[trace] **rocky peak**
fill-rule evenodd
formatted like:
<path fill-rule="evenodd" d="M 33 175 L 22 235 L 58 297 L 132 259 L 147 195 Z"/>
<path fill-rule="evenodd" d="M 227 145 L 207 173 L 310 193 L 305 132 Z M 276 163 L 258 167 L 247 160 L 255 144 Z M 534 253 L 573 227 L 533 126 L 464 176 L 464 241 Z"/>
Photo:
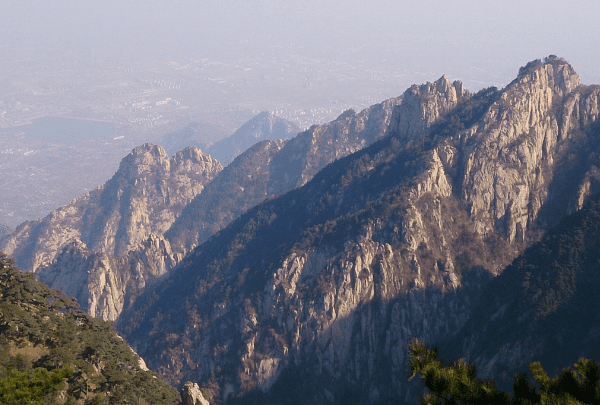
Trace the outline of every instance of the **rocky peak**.
<path fill-rule="evenodd" d="M 278 129 L 283 129 L 287 132 L 299 132 L 296 126 L 290 122 L 281 119 L 274 114 L 267 111 L 263 111 L 244 125 L 241 129 L 247 126 L 255 129 L 254 137 L 257 139 L 261 138 L 261 133 L 270 133 L 277 132 Z M 277 128 L 278 125 L 281 128 Z"/>
<path fill-rule="evenodd" d="M 443 115 L 455 107 L 460 100 L 469 95 L 464 88 L 462 82 L 458 81 L 452 82 L 444 75 L 434 83 L 428 83 L 421 85 L 413 85 L 403 94 L 402 103 L 397 106 L 391 119 L 389 131 L 397 134 L 401 134 L 402 139 L 407 140 L 412 140 L 420 138 L 426 133 L 428 128 Z"/>
<path fill-rule="evenodd" d="M 176 171 L 180 173 L 185 172 L 196 172 L 200 171 L 205 172 L 218 171 L 222 170 L 222 165 L 218 160 L 203 152 L 198 148 L 191 146 L 189 146 L 178 152 L 171 158 L 170 163 L 172 170 Z"/>
<path fill-rule="evenodd" d="M 337 117 L 335 121 L 344 120 L 350 118 L 352 118 L 356 116 L 356 113 L 354 109 L 349 109 L 347 110 L 346 110 L 341 114 Z"/>
<path fill-rule="evenodd" d="M 203 395 L 197 383 L 193 383 L 189 381 L 183 385 L 181 392 L 182 401 L 182 405 L 210 405 Z"/>
<path fill-rule="evenodd" d="M 242 396 L 246 392 L 299 392 L 304 387 L 315 388 L 296 403 L 344 403 L 350 394 L 355 402 L 384 403 L 390 397 L 407 403 L 412 389 L 406 382 L 406 346 L 414 336 L 431 343 L 456 333 L 465 323 L 483 286 L 517 256 L 517 252 L 548 229 L 539 219 L 541 210 L 556 206 L 556 199 L 580 201 L 580 195 L 560 186 L 573 183 L 573 191 L 593 189 L 595 182 L 589 167 L 600 167 L 596 123 L 598 108 L 598 89 L 584 89 L 570 66 L 553 60 L 525 71 L 504 90 L 486 89 L 473 95 L 466 92 L 460 82 L 451 83 L 447 78 L 408 89 L 400 106 L 394 108 L 389 134 L 360 152 L 322 168 L 318 176 L 308 180 L 312 164 L 327 147 L 365 143 L 355 130 L 368 128 L 373 117 L 387 117 L 383 109 L 343 115 L 329 124 L 313 127 L 287 143 L 273 159 L 272 168 L 281 155 L 281 171 L 271 171 L 272 180 L 305 186 L 256 206 L 193 251 L 169 277 L 146 296 L 155 299 L 119 319 L 127 335 L 153 367 L 177 385 L 188 379 L 220 388 L 222 393 Z M 560 121 L 566 129 L 563 139 L 582 138 L 578 143 L 562 142 L 559 137 Z M 554 209 L 557 218 L 566 215 L 566 210 Z M 565 127 L 567 111 L 570 124 Z"/>
<path fill-rule="evenodd" d="M 465 176 L 462 180 L 464 197 L 471 207 L 471 216 L 475 219 L 478 232 L 485 236 L 492 228 L 498 230 L 511 241 L 518 240 L 523 242 L 526 232 L 537 220 L 541 209 L 548 199 L 548 187 L 555 178 L 555 169 L 562 170 L 556 161 L 561 158 L 560 152 L 564 139 L 582 131 L 578 123 L 565 130 L 560 129 L 560 122 L 572 122 L 563 112 L 563 103 L 580 85 L 579 77 L 568 63 L 554 60 L 543 63 L 539 60 L 530 63 L 521 69 L 519 76 L 502 91 L 498 100 L 491 104 L 480 122 L 459 135 L 468 147 L 464 149 L 462 165 Z"/>
<path fill-rule="evenodd" d="M 183 209 L 222 169 L 221 163 L 194 147 L 186 148 L 170 159 L 164 149 L 156 145 L 146 144 L 135 148 L 122 161 L 119 169 L 108 182 L 65 206 L 57 209 L 41 220 L 24 223 L 12 234 L 0 241 L 0 249 L 13 256 L 24 270 L 31 271 L 50 264 L 65 245 L 78 238 L 93 252 L 103 251 L 121 257 L 131 249 L 135 248 L 153 232 L 162 233 L 168 229 Z"/>
<path fill-rule="evenodd" d="M 242 153 L 257 142 L 263 140 L 269 140 L 288 139 L 298 133 L 301 130 L 294 124 L 269 112 L 262 112 L 241 126 L 233 135 L 218 142 L 211 146 L 207 149 L 209 154 L 216 158 L 226 166 Z"/>
<path fill-rule="evenodd" d="M 133 149 L 132 152 L 121 161 L 119 169 L 117 173 L 123 177 L 132 180 L 144 173 L 159 171 L 166 172 L 170 170 L 170 162 L 168 154 L 163 147 L 147 143 Z"/>
<path fill-rule="evenodd" d="M 546 58 L 544 62 L 538 59 L 528 63 L 526 66 L 520 68 L 518 76 L 507 88 L 516 83 L 537 83 L 537 85 L 547 87 L 552 89 L 557 93 L 563 96 L 571 92 L 580 85 L 580 78 L 571 65 L 565 61 L 552 55 Z"/>

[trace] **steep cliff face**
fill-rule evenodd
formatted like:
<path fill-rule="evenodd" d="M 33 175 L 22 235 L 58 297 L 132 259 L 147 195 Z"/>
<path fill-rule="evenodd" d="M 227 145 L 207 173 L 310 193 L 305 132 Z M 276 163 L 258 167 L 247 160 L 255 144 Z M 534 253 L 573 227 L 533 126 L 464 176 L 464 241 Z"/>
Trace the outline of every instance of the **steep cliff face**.
<path fill-rule="evenodd" d="M 464 144 L 462 162 L 464 173 L 462 188 L 463 198 L 470 207 L 470 214 L 475 220 L 477 233 L 484 234 L 491 229 L 497 229 L 511 241 L 523 241 L 528 229 L 537 219 L 539 211 L 548 198 L 548 188 L 554 176 L 555 167 L 568 138 L 575 135 L 581 127 L 582 121 L 570 128 L 559 128 L 559 122 L 564 121 L 561 109 L 567 95 L 580 85 L 579 78 L 569 64 L 553 64 L 547 63 L 513 82 L 490 107 L 478 125 L 459 135 Z M 587 116 L 594 121 L 597 113 Z"/>
<path fill-rule="evenodd" d="M 161 234 L 151 234 L 146 240 L 122 257 L 118 258 L 104 252 L 92 252 L 81 240 L 75 240 L 63 248 L 51 265 L 40 268 L 36 274 L 39 280 L 54 288 L 59 288 L 69 296 L 76 298 L 82 310 L 94 317 L 107 321 L 115 321 L 121 313 L 147 285 L 151 285 L 163 276 L 182 259 L 183 254 L 173 252 L 169 243 Z"/>
<path fill-rule="evenodd" d="M 389 399 L 412 401 L 417 393 L 406 383 L 406 345 L 415 336 L 432 343 L 457 333 L 467 320 L 483 286 L 504 268 L 528 242 L 538 239 L 549 223 L 584 201 L 597 173 L 597 89 L 580 86 L 578 77 L 566 62 L 552 60 L 530 64 L 504 90 L 488 89 L 472 95 L 444 77 L 434 83 L 410 88 L 392 114 L 387 136 L 368 147 L 330 164 L 305 183 L 300 174 L 290 184 L 307 184 L 253 208 L 197 248 L 173 270 L 170 277 L 143 296 L 119 321 L 119 328 L 153 367 L 175 385 L 187 380 L 220 388 L 220 399 L 249 403 L 266 398 L 275 403 L 293 398 L 296 403 L 386 403 Z M 351 112 L 332 123 L 352 119 Z"/>
<path fill-rule="evenodd" d="M 537 243 L 531 246 L 486 287 L 468 322 L 457 335 L 442 345 L 441 354 L 449 358 L 463 357 L 477 365 L 480 377 L 494 379 L 507 388 L 511 386 L 513 374 L 518 371 L 524 371 L 531 362 L 540 361 L 546 370 L 553 376 L 558 374 L 562 368 L 572 365 L 581 357 L 597 360 L 600 354 L 598 328 L 598 309 L 600 305 L 600 250 L 598 245 L 600 228 L 600 194 L 596 194 L 581 210 L 566 217 Z"/>
<path fill-rule="evenodd" d="M 147 144 L 136 148 L 122 161 L 119 169 L 106 184 L 65 206 L 54 211 L 42 220 L 23 223 L 8 237 L 2 240 L 0 249 L 15 258 L 19 266 L 28 271 L 35 271 L 42 266 L 50 264 L 58 252 L 71 241 L 79 239 L 92 251 L 101 251 L 120 256 L 135 247 L 152 233 L 161 233 L 167 230 L 189 201 L 203 190 L 204 186 L 222 169 L 220 163 L 193 146 L 177 153 L 171 160 L 162 147 Z"/>
<path fill-rule="evenodd" d="M 395 106 L 400 104 L 401 98 L 393 98 L 370 107 L 357 114 L 352 110 L 346 111 L 335 120 L 325 125 L 314 126 L 290 140 L 282 150 L 273 159 L 270 164 L 270 170 L 272 174 L 269 181 L 268 189 L 269 195 L 277 195 L 305 184 L 319 171 L 328 164 L 363 148 L 382 138 L 389 125 L 392 112 Z"/>
<path fill-rule="evenodd" d="M 27 239 L 34 232 L 27 226 L 21 233 L 26 241 L 36 247 L 31 250 L 21 247 L 19 259 L 24 263 L 29 258 L 37 263 L 36 269 L 41 280 L 76 297 L 88 314 L 107 320 L 114 320 L 144 288 L 148 282 L 163 275 L 180 261 L 184 254 L 224 227 L 241 214 L 272 195 L 269 186 L 273 174 L 272 159 L 284 148 L 285 140 L 259 142 L 237 157 L 234 162 L 215 176 L 220 164 L 194 148 L 187 148 L 169 160 L 160 147 L 150 147 L 159 154 L 136 151 L 122 163 L 121 168 L 112 180 L 97 192 L 99 197 L 85 197 L 72 211 L 69 222 L 64 220 L 34 225 L 41 229 L 61 230 L 68 235 L 59 238 L 48 231 Z M 390 100 L 349 119 L 342 119 L 322 127 L 321 134 L 309 153 L 300 148 L 296 152 L 314 160 L 309 166 L 301 166 L 297 175 L 303 174 L 304 178 L 324 165 L 361 147 L 384 135 L 395 100 Z M 271 123 L 274 130 L 283 124 L 275 117 L 263 114 L 255 124 Z M 94 226 L 92 233 L 85 233 L 85 225 L 90 223 L 90 219 L 106 227 Z M 131 209 L 131 219 L 124 218 Z M 188 205 L 182 206 L 196 195 Z"/>

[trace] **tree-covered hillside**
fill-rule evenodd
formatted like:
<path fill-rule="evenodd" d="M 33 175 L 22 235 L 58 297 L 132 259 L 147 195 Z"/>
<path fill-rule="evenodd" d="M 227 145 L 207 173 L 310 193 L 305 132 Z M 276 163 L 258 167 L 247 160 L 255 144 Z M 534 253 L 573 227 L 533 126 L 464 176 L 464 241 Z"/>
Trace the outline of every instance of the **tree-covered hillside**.
<path fill-rule="evenodd" d="M 552 375 L 558 373 L 562 367 L 575 363 L 579 357 L 589 357 L 595 360 L 600 360 L 600 314 L 600 195 L 595 195 L 583 209 L 565 218 L 539 242 L 531 246 L 498 276 L 487 285 L 469 321 L 460 333 L 449 343 L 442 346 L 442 352 L 449 357 L 464 357 L 476 363 L 484 377 L 493 376 L 500 378 L 500 383 L 508 384 L 514 372 L 534 361 L 541 361 Z"/>
<path fill-rule="evenodd" d="M 49 404 L 180 404 L 180 397 L 176 390 L 165 383 L 154 373 L 146 369 L 141 360 L 115 331 L 109 323 L 92 318 L 79 310 L 75 301 L 37 281 L 32 274 L 25 273 L 12 266 L 13 261 L 0 252 L 0 403 L 40 403 L 36 402 L 9 402 L 15 400 L 14 393 L 18 386 L 15 381 L 30 382 L 19 385 L 23 395 L 35 395 L 28 398 L 40 399 Z"/>

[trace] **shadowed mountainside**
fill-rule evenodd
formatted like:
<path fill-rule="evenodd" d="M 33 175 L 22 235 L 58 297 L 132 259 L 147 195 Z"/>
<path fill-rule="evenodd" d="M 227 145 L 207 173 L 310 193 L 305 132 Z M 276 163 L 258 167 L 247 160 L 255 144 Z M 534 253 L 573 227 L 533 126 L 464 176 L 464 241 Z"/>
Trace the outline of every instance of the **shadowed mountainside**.
<path fill-rule="evenodd" d="M 600 359 L 600 343 L 598 311 L 600 303 L 600 248 L 599 244 L 600 226 L 600 195 L 596 194 L 581 210 L 566 217 L 537 243 L 528 248 L 496 278 L 487 285 L 468 322 L 454 338 L 442 345 L 442 353 L 455 357 L 463 357 L 477 365 L 481 378 L 493 378 L 507 388 L 511 387 L 513 373 L 525 370 L 531 362 L 540 361 L 550 375 L 557 375 L 563 367 L 575 364 L 580 357 Z"/>
<path fill-rule="evenodd" d="M 118 327 L 147 360 L 174 385 L 190 379 L 214 390 L 220 399 L 245 404 L 263 400 L 283 404 L 294 391 L 293 403 L 386 403 L 390 400 L 414 401 L 416 393 L 406 381 L 406 346 L 415 336 L 430 344 L 457 333 L 465 325 L 482 288 L 527 246 L 565 215 L 580 208 L 596 189 L 600 88 L 581 86 L 577 75 L 568 63 L 552 57 L 544 62 L 534 61 L 521 69 L 517 78 L 504 89 L 485 89 L 476 94 L 467 93 L 460 82 L 450 82 L 445 76 L 435 82 L 409 88 L 393 111 L 386 137 L 330 164 L 306 181 L 299 177 L 302 186 L 251 209 L 195 249 L 172 271 L 171 276 L 146 292 L 119 320 Z"/>

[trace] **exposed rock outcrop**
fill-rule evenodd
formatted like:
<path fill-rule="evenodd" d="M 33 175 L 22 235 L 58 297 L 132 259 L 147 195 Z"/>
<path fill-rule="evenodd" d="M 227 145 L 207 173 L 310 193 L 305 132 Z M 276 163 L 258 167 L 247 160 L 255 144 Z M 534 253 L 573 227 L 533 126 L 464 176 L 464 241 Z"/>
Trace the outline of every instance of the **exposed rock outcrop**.
<path fill-rule="evenodd" d="M 419 86 L 413 85 L 404 93 L 403 102 L 394 112 L 394 116 L 391 121 L 389 130 L 394 133 L 401 134 L 402 140 L 415 140 L 423 137 L 428 132 L 428 128 L 442 116 L 453 108 L 468 94 L 464 88 L 462 82 L 458 81 L 451 83 L 447 76 L 443 75 L 440 79 L 433 83 L 427 83 Z"/>
<path fill-rule="evenodd" d="M 116 320 L 120 314 L 145 287 L 163 276 L 181 260 L 183 255 L 173 252 L 168 241 L 160 234 L 151 234 L 149 238 L 139 245 L 137 249 L 129 251 L 124 257 L 117 258 L 104 252 L 94 252 L 88 249 L 83 242 L 77 240 L 64 247 L 51 265 L 42 268 L 36 273 L 39 279 L 54 288 L 59 288 L 68 295 L 76 298 L 82 309 L 92 316 L 110 321 Z"/>
<path fill-rule="evenodd" d="M 579 78 L 569 64 L 552 64 L 548 63 L 515 81 L 501 94 L 500 99 L 492 104 L 479 123 L 460 135 L 463 144 L 462 163 L 464 174 L 461 190 L 465 201 L 470 207 L 470 216 L 474 218 L 477 232 L 484 235 L 492 229 L 497 229 L 511 241 L 518 239 L 523 242 L 527 230 L 536 221 L 539 211 L 548 198 L 548 188 L 553 178 L 556 161 L 564 147 L 566 138 L 575 136 L 581 127 L 560 130 L 559 123 L 564 120 L 561 108 L 567 95 L 580 85 Z M 596 118 L 588 115 L 591 120 Z"/>
<path fill-rule="evenodd" d="M 42 220 L 26 222 L 20 225 L 12 234 L 1 241 L 0 250 L 14 257 L 21 268 L 27 271 L 35 271 L 42 266 L 51 264 L 58 252 L 71 241 L 80 240 L 93 252 L 100 251 L 120 257 L 141 243 L 152 233 L 162 233 L 167 230 L 184 208 L 222 168 L 219 162 L 194 147 L 187 148 L 177 153 L 170 160 L 163 147 L 146 144 L 136 148 L 122 160 L 119 170 L 106 184 L 54 211 Z"/>
<path fill-rule="evenodd" d="M 154 287 L 120 318 L 118 326 L 149 363 L 175 385 L 187 379 L 220 387 L 218 399 L 267 397 L 276 403 L 283 391 L 296 393 L 295 404 L 328 403 L 405 401 L 416 402 L 418 392 L 406 382 L 406 346 L 414 336 L 430 344 L 458 332 L 467 320 L 482 288 L 552 223 L 585 200 L 598 166 L 597 88 L 580 86 L 578 77 L 567 63 L 555 59 L 530 65 L 505 90 L 488 89 L 472 95 L 444 77 L 432 84 L 410 88 L 393 112 L 387 137 L 327 166 L 308 181 L 298 174 L 283 179 L 285 184 L 305 185 L 254 207 L 190 253 L 165 280 Z M 353 120 L 352 112 L 338 118 L 331 126 Z"/>
<path fill-rule="evenodd" d="M 181 392 L 182 401 L 182 405 L 210 405 L 203 395 L 198 384 L 187 381 L 183 386 Z"/>

